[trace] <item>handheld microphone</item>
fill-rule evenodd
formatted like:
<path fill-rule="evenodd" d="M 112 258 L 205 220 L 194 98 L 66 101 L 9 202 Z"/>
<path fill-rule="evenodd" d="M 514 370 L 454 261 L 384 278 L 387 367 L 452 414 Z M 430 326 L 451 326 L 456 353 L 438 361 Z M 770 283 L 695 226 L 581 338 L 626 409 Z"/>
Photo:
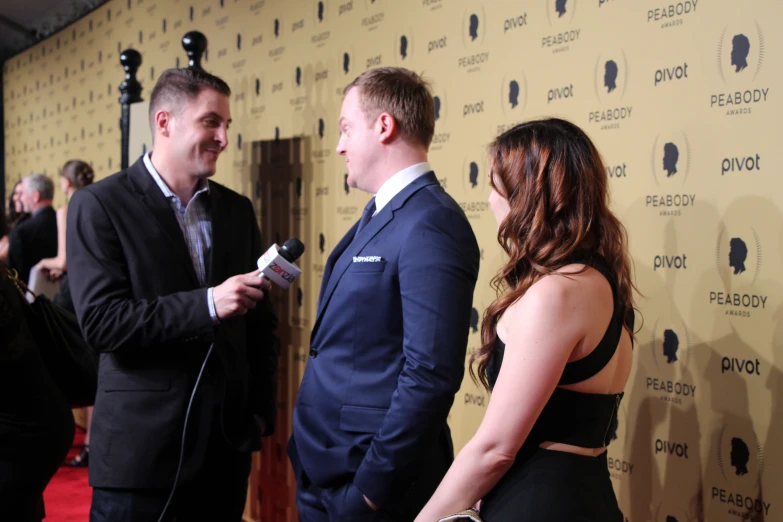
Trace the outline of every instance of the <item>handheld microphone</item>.
<path fill-rule="evenodd" d="M 296 266 L 295 261 L 305 252 L 305 246 L 298 238 L 291 238 L 280 247 L 274 244 L 258 259 L 257 264 L 262 277 L 273 282 L 282 288 L 288 288 L 301 274 L 301 270 Z"/>

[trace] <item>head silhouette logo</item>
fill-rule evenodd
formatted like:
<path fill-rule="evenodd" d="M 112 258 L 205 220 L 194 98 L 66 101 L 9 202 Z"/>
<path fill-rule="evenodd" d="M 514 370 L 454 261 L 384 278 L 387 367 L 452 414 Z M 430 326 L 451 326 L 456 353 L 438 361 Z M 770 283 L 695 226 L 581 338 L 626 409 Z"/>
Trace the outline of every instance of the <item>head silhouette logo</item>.
<path fill-rule="evenodd" d="M 470 162 L 468 176 L 470 184 L 472 188 L 476 188 L 478 184 L 479 170 L 477 163 L 473 162 Z"/>
<path fill-rule="evenodd" d="M 755 80 L 762 70 L 765 54 L 765 38 L 761 26 L 758 22 L 740 22 L 724 27 L 719 38 L 717 53 L 717 66 L 720 77 L 724 83 L 739 81 L 744 83 Z M 750 90 L 751 100 L 755 91 Z M 740 91 L 741 97 L 745 96 L 744 92 Z"/>
<path fill-rule="evenodd" d="M 433 101 L 434 101 L 434 105 L 435 119 L 436 121 L 440 119 L 441 101 L 440 97 L 438 96 L 434 96 Z"/>
<path fill-rule="evenodd" d="M 193 21 L 194 19 L 194 8 L 192 5 L 189 9 L 189 17 L 190 21 Z"/>
<path fill-rule="evenodd" d="M 346 75 L 350 72 L 350 64 L 351 60 L 350 55 L 348 52 L 344 52 L 343 55 L 343 70 Z"/>
<path fill-rule="evenodd" d="M 346 195 L 348 195 L 350 191 L 350 187 L 348 183 L 348 175 L 346 172 L 344 175 L 344 188 L 343 186 Z"/>
<path fill-rule="evenodd" d="M 685 182 L 690 171 L 691 162 L 690 143 L 685 133 L 675 131 L 657 135 L 653 143 L 652 166 L 654 177 L 657 184 L 670 179 L 676 179 L 681 184 Z"/>
<path fill-rule="evenodd" d="M 518 82 L 515 80 L 511 80 L 509 83 L 509 88 L 508 101 L 512 109 L 516 108 L 518 106 L 519 102 L 520 87 Z"/>
<path fill-rule="evenodd" d="M 652 354 L 657 368 L 669 372 L 677 372 L 680 367 L 687 367 L 690 356 L 691 346 L 689 331 L 680 320 L 672 317 L 656 321 L 654 325 L 653 334 Z"/>
<path fill-rule="evenodd" d="M 325 250 L 325 237 L 323 233 L 320 233 L 319 236 L 319 243 L 318 241 L 319 249 L 320 253 L 324 254 Z"/>
<path fill-rule="evenodd" d="M 320 139 L 324 139 L 325 126 L 325 122 L 323 118 L 319 118 L 318 123 L 318 134 Z"/>
<path fill-rule="evenodd" d="M 679 148 L 673 143 L 669 142 L 664 145 L 663 168 L 666 172 L 666 177 L 671 177 L 677 173 L 677 163 L 679 159 Z"/>
<path fill-rule="evenodd" d="M 300 309 L 303 305 L 303 292 L 301 288 L 297 288 L 296 294 L 297 296 L 297 304 Z"/>
<path fill-rule="evenodd" d="M 730 231 L 724 228 L 719 235 L 716 247 L 716 267 L 727 288 L 731 288 L 735 283 L 746 282 L 750 277 L 750 285 L 754 284 L 761 270 L 762 262 L 762 253 L 760 239 L 754 227 L 744 227 L 732 226 Z"/>
<path fill-rule="evenodd" d="M 237 50 L 241 50 L 241 43 L 242 37 L 241 39 L 241 34 L 238 33 L 236 38 L 236 42 Z"/>
<path fill-rule="evenodd" d="M 479 329 L 479 312 L 474 306 L 471 310 L 470 319 L 470 329 L 472 333 L 478 333 Z"/>
<path fill-rule="evenodd" d="M 408 38 L 404 35 L 403 34 L 400 38 L 400 55 L 403 60 L 407 57 L 408 51 Z"/>
<path fill-rule="evenodd" d="M 295 82 L 297 86 L 301 86 L 302 73 L 301 68 L 297 66 L 295 72 Z"/>
<path fill-rule="evenodd" d="M 666 522 L 679 522 L 677 518 L 673 516 L 669 515 L 667 515 L 665 519 Z"/>
<path fill-rule="evenodd" d="M 557 13 L 559 18 L 566 14 L 566 8 L 567 0 L 554 0 L 555 4 L 555 10 Z"/>
<path fill-rule="evenodd" d="M 607 89 L 607 92 L 611 92 L 617 88 L 616 83 L 618 72 L 618 68 L 616 62 L 612 60 L 608 60 L 605 64 L 604 85 Z"/>
<path fill-rule="evenodd" d="M 280 140 L 280 128 L 276 126 L 275 129 L 274 135 L 274 139 L 276 142 Z"/>
<path fill-rule="evenodd" d="M 748 446 L 741 438 L 733 437 L 731 440 L 730 463 L 735 469 L 735 474 L 739 476 L 748 474 L 748 468 L 747 468 L 750 456 L 750 452 Z"/>
<path fill-rule="evenodd" d="M 260 94 L 261 84 L 261 80 L 257 78 L 256 80 L 255 78 L 255 92 L 256 96 L 259 96 Z"/>
<path fill-rule="evenodd" d="M 162 21 L 162 32 L 165 34 L 167 30 L 167 20 L 164 18 Z"/>
<path fill-rule="evenodd" d="M 663 353 L 667 363 L 671 364 L 677 361 L 677 352 L 679 348 L 679 341 L 678 337 L 674 331 L 670 329 L 664 330 Z"/>
<path fill-rule="evenodd" d="M 731 61 L 731 65 L 735 67 L 735 72 L 738 73 L 745 69 L 748 65 L 747 60 L 750 49 L 750 42 L 746 35 L 740 34 L 736 34 L 732 39 Z"/>
<path fill-rule="evenodd" d="M 748 250 L 745 242 L 740 237 L 735 237 L 730 240 L 729 260 L 729 264 L 732 269 L 734 276 L 746 271 L 745 263 L 748 255 Z"/>
<path fill-rule="evenodd" d="M 301 198 L 302 194 L 302 179 L 301 177 L 297 177 L 295 181 L 295 186 L 296 194 L 298 198 Z"/>
<path fill-rule="evenodd" d="M 479 35 L 478 33 L 479 29 L 479 18 L 477 14 L 474 13 L 470 15 L 469 22 L 468 34 L 471 40 L 473 41 L 477 39 Z"/>
<path fill-rule="evenodd" d="M 324 18 L 324 2 L 319 0 L 318 4 L 317 11 L 318 22 L 322 22 Z"/>
<path fill-rule="evenodd" d="M 716 488 L 714 484 L 712 489 L 725 489 L 737 497 L 734 502 L 738 509 L 743 505 L 746 509 L 769 514 L 770 503 L 755 498 L 745 498 L 760 486 L 764 470 L 764 451 L 754 430 L 749 420 L 743 420 L 724 425 L 717 431 L 718 443 L 717 459 L 719 468 L 724 481 L 723 487 Z M 733 503 L 721 494 L 720 502 Z M 718 500 L 714 494 L 712 500 Z"/>
<path fill-rule="evenodd" d="M 242 150 L 242 135 L 243 134 L 239 133 L 237 135 L 237 144 L 238 150 Z"/>
<path fill-rule="evenodd" d="M 274 32 L 275 38 L 278 38 L 279 36 L 280 24 L 280 20 L 276 18 L 274 21 Z"/>

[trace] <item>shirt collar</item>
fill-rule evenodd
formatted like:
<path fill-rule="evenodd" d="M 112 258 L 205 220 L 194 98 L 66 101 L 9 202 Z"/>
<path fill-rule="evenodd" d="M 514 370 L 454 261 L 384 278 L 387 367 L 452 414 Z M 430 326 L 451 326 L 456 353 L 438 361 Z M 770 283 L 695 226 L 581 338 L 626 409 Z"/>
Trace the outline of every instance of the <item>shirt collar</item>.
<path fill-rule="evenodd" d="M 428 162 L 422 162 L 406 168 L 396 173 L 383 184 L 375 196 L 376 208 L 375 215 L 400 192 L 411 183 L 421 176 L 433 170 Z"/>
<path fill-rule="evenodd" d="M 143 162 L 149 173 L 167 199 L 172 198 L 179 200 L 178 196 L 175 195 L 161 177 L 155 168 L 151 161 L 152 149 L 143 155 Z M 194 194 L 192 200 L 197 195 L 203 192 L 209 193 L 209 184 L 206 178 L 202 178 L 199 182 L 199 189 Z"/>

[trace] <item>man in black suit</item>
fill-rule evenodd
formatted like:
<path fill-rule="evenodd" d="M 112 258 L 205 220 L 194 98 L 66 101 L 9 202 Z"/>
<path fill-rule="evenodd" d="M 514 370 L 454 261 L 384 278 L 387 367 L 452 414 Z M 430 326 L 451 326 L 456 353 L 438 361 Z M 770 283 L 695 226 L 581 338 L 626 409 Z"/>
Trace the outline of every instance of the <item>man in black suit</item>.
<path fill-rule="evenodd" d="M 253 207 L 248 199 L 207 178 L 215 174 L 217 159 L 228 143 L 230 89 L 223 80 L 197 69 L 169 69 L 162 74 L 152 92 L 149 111 L 154 147 L 131 167 L 77 192 L 70 203 L 67 230 L 67 255 L 73 301 L 85 339 L 100 353 L 99 380 L 92 422 L 89 474 L 93 492 L 91 522 L 157 521 L 175 482 L 178 489 L 164 519 L 241 521 L 246 496 L 252 451 L 260 449 L 260 438 L 274 431 L 277 353 L 276 320 L 264 291 L 270 287 L 254 267 L 263 250 Z M 181 442 L 191 394 L 203 367 L 203 376 L 192 400 L 183 449 Z M 176 483 L 181 450 L 184 458 Z"/>
<path fill-rule="evenodd" d="M 8 267 L 17 271 L 21 281 L 28 282 L 31 268 L 43 259 L 56 256 L 58 243 L 57 232 L 56 213 L 52 207 L 52 201 L 54 193 L 54 184 L 48 176 L 36 172 L 24 178 L 20 198 L 25 212 L 31 214 L 31 218 L 24 221 L 13 229 L 9 237 Z"/>

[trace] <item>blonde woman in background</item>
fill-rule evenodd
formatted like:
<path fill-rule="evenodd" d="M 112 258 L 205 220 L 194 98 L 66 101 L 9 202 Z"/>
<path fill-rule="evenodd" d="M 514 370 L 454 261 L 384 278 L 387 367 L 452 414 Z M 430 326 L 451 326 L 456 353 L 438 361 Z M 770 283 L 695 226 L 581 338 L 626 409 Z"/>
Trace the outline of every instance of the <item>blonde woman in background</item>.
<path fill-rule="evenodd" d="M 47 273 L 51 280 L 60 280 L 60 287 L 54 298 L 54 303 L 70 312 L 75 313 L 67 277 L 66 242 L 66 230 L 68 203 L 75 192 L 92 183 L 94 179 L 94 171 L 86 162 L 79 160 L 70 160 L 64 165 L 60 174 L 60 187 L 66 197 L 66 204 L 57 211 L 58 247 L 57 257 L 45 259 L 39 263 L 39 267 Z M 93 407 L 87 407 L 85 418 L 86 431 L 83 448 L 79 454 L 66 464 L 71 467 L 84 467 L 88 466 L 89 453 L 90 427 Z"/>

